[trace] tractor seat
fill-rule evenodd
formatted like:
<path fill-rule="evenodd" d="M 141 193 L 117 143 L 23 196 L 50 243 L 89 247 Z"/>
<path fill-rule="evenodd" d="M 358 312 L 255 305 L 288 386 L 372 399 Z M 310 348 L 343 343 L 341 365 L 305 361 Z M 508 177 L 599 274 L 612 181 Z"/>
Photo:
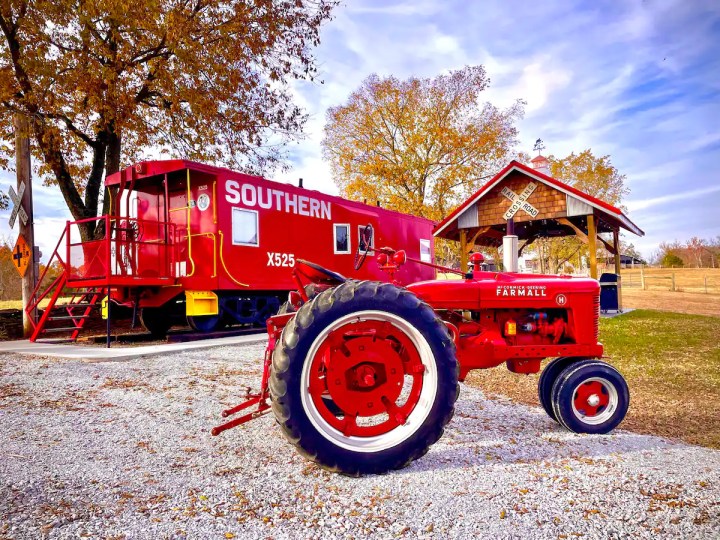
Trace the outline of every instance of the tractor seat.
<path fill-rule="evenodd" d="M 320 283 L 334 285 L 338 285 L 348 280 L 342 275 L 332 271 L 312 262 L 301 259 L 296 259 L 295 270 L 314 283 Z"/>

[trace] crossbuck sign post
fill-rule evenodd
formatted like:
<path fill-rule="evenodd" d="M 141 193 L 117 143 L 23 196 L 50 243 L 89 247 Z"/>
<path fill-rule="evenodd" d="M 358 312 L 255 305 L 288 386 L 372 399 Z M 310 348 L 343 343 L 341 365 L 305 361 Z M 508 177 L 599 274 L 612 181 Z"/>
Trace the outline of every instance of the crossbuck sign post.
<path fill-rule="evenodd" d="M 514 223 L 513 219 L 516 213 L 521 209 L 531 216 L 536 217 L 539 212 L 534 206 L 526 201 L 536 189 L 537 184 L 530 182 L 519 196 L 507 187 L 503 187 L 501 194 L 512 202 L 510 208 L 504 213 L 503 217 L 507 222 L 507 230 L 506 234 L 503 238 L 503 265 L 505 271 L 514 272 L 518 272 L 518 238 L 514 233 Z"/>
<path fill-rule="evenodd" d="M 9 188 L 8 193 L 13 203 L 13 208 L 9 220 L 10 229 L 14 227 L 17 216 L 19 215 L 23 225 L 27 225 L 28 220 L 28 216 L 22 205 L 22 200 L 25 190 L 25 183 L 21 181 L 17 194 L 11 185 Z"/>

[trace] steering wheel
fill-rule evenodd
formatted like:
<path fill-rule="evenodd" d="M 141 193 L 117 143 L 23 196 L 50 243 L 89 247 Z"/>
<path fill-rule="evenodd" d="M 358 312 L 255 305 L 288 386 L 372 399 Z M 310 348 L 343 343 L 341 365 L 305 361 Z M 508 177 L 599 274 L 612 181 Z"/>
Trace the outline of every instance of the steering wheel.
<path fill-rule="evenodd" d="M 354 267 L 355 271 L 360 270 L 364 263 L 368 253 L 371 248 L 370 243 L 372 239 L 372 233 L 373 229 L 371 224 L 367 224 L 364 228 L 360 235 L 354 259 Z M 361 243 L 365 242 L 365 250 L 361 253 Z"/>
<path fill-rule="evenodd" d="M 323 283 L 336 285 L 345 282 L 346 278 L 340 274 L 327 269 L 315 263 L 301 259 L 296 259 L 295 269 L 310 281 L 314 283 Z"/>

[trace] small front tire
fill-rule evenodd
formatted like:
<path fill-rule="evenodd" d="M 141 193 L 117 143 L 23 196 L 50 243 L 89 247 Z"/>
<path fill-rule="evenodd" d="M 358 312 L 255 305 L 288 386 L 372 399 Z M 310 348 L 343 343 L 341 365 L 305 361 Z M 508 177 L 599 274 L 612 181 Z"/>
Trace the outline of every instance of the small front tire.
<path fill-rule="evenodd" d="M 552 389 L 555 381 L 562 371 L 571 365 L 576 365 L 580 362 L 586 362 L 591 361 L 586 359 L 574 357 L 559 357 L 548 363 L 541 373 L 538 383 L 538 395 L 540 403 L 545 411 L 551 419 L 558 421 L 553 409 L 552 400 Z"/>
<path fill-rule="evenodd" d="M 613 367 L 603 361 L 590 361 L 568 365 L 556 379 L 552 389 L 552 405 L 555 416 L 559 422 L 571 431 L 578 433 L 605 434 L 616 428 L 626 416 L 630 399 L 628 386 L 622 375 Z"/>

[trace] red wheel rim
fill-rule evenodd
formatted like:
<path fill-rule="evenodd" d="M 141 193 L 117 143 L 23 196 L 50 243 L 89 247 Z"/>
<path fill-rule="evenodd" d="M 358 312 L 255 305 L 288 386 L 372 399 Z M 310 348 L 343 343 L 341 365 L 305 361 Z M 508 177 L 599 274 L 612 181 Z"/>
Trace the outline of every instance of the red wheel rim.
<path fill-rule="evenodd" d="M 608 390 L 601 380 L 597 379 L 585 381 L 576 388 L 573 399 L 574 409 L 580 414 L 585 417 L 590 418 L 597 416 L 607 409 L 610 400 L 610 396 Z"/>
<path fill-rule="evenodd" d="M 425 368 L 413 340 L 402 330 L 390 322 L 381 320 L 356 320 L 341 325 L 330 332 L 312 357 L 309 371 L 308 392 L 313 405 L 326 424 L 348 437 L 376 437 L 390 432 L 406 423 L 419 401 L 422 393 Z"/>

